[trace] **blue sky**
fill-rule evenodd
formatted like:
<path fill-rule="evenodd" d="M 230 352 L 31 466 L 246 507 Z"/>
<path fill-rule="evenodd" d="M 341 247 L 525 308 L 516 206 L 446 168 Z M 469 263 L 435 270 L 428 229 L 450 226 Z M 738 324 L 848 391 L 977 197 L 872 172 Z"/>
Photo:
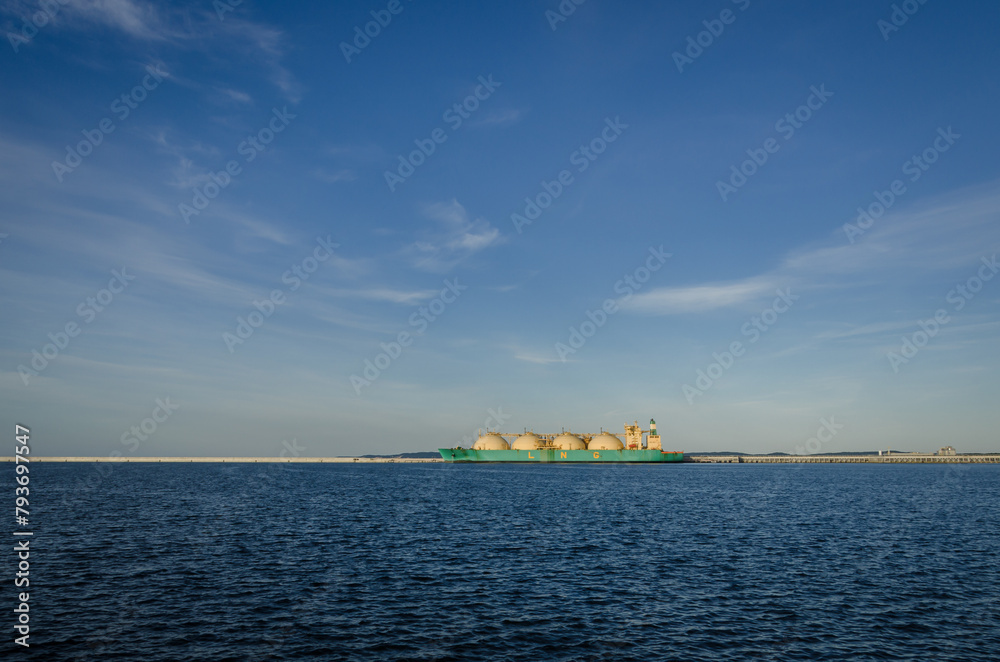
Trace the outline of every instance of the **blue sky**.
<path fill-rule="evenodd" d="M 783 3 L 762 1 L 585 3 L 525 2 L 181 3 L 62 1 L 4 3 L 0 117 L 0 357 L 3 426 L 31 425 L 37 454 L 63 455 L 277 455 L 289 440 L 312 456 L 429 450 L 468 442 L 479 428 L 595 431 L 655 417 L 670 449 L 697 451 L 837 451 L 879 448 L 997 450 L 999 287 L 991 264 L 1000 247 L 998 5 L 987 2 L 905 4 L 911 15 L 887 2 Z"/>

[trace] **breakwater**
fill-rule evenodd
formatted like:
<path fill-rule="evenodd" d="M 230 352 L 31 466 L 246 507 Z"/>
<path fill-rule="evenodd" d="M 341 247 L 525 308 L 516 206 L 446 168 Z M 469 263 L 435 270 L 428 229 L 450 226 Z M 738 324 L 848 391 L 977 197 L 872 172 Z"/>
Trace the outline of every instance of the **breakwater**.
<path fill-rule="evenodd" d="M 936 463 L 962 464 L 975 463 L 1000 463 L 1000 454 L 981 454 L 941 455 L 912 453 L 908 454 L 884 455 L 815 455 L 801 456 L 737 455 L 685 456 L 684 462 L 693 463 L 746 463 L 750 464 L 773 463 L 866 463 L 893 464 Z"/>

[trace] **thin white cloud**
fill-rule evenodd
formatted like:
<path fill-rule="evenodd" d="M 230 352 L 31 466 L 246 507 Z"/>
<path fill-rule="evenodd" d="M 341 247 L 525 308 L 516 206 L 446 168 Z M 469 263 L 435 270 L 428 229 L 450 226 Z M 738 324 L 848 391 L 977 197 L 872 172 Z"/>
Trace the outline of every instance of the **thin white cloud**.
<path fill-rule="evenodd" d="M 517 360 L 542 365 L 546 365 L 554 363 L 560 363 L 564 361 L 557 356 L 548 356 L 522 352 L 515 352 L 514 357 Z M 564 362 L 572 362 L 574 359 L 569 358 Z"/>
<path fill-rule="evenodd" d="M 352 181 L 357 179 L 356 173 L 349 169 L 341 169 L 334 171 L 319 169 L 312 174 L 319 180 L 331 184 L 336 183 Z"/>
<path fill-rule="evenodd" d="M 409 246 L 406 251 L 411 258 L 415 267 L 434 272 L 446 271 L 469 256 L 501 241 L 499 230 L 482 218 L 471 219 L 467 211 L 455 198 L 448 202 L 427 205 L 423 210 L 425 216 L 437 222 L 440 229 L 428 231 L 425 237 Z"/>
<path fill-rule="evenodd" d="M 736 282 L 711 284 L 686 287 L 665 287 L 636 295 L 629 301 L 622 303 L 623 308 L 637 312 L 661 314 L 669 314 L 707 311 L 737 305 L 756 300 L 765 295 L 772 293 L 776 286 L 774 281 L 767 277 L 759 276 Z"/>
<path fill-rule="evenodd" d="M 431 290 L 403 291 L 386 288 L 354 289 L 328 289 L 328 293 L 334 296 L 363 299 L 373 301 L 382 301 L 403 304 L 414 304 L 431 299 L 437 295 L 439 291 Z"/>
<path fill-rule="evenodd" d="M 251 104 L 253 100 L 249 94 L 241 91 L 229 88 L 222 88 L 218 90 L 231 99 L 240 103 Z"/>
<path fill-rule="evenodd" d="M 477 120 L 472 124 L 475 126 L 502 126 L 517 123 L 527 112 L 521 109 L 502 109 L 491 112 L 481 119 Z"/>
<path fill-rule="evenodd" d="M 493 291 L 504 293 L 516 290 L 518 288 L 523 284 L 517 283 L 519 284 L 510 284 L 506 285 L 494 286 L 485 288 Z"/>
<path fill-rule="evenodd" d="M 844 274 L 870 272 L 881 269 L 903 267 L 921 270 L 956 268 L 973 261 L 985 251 L 995 251 L 1000 243 L 996 223 L 1000 215 L 1000 198 L 995 181 L 986 185 L 968 188 L 934 198 L 921 204 L 891 210 L 872 224 L 862 235 L 852 235 L 853 244 L 842 227 L 837 229 L 825 245 L 805 248 L 792 252 L 784 261 L 782 269 L 805 273 Z M 853 224 L 856 218 L 844 219 Z"/>
<path fill-rule="evenodd" d="M 247 300 L 259 293 L 251 284 L 255 279 L 255 269 L 231 252 L 206 247 L 185 233 L 177 233 L 174 226 L 147 225 L 131 217 L 93 210 L 77 204 L 68 204 L 45 198 L 38 198 L 28 216 L 11 221 L 9 225 L 22 244 L 62 252 L 67 262 L 79 265 L 101 265 L 108 268 L 125 266 L 141 274 L 143 283 L 159 282 L 174 291 L 183 291 L 194 300 L 227 303 Z M 233 240 L 239 243 L 252 239 L 263 239 L 282 245 L 292 245 L 292 241 L 281 229 L 261 220 L 238 214 L 226 215 L 226 206 L 219 206 L 217 217 L 240 228 Z M 119 187 L 112 192 L 119 199 L 141 202 L 144 194 L 127 187 Z M 42 299 L 46 289 L 55 286 L 51 283 L 38 283 Z M 33 222 L 34 217 L 45 217 L 46 223 Z M 36 294 L 23 292 L 29 299 Z"/>
<path fill-rule="evenodd" d="M 246 301 L 257 294 L 256 289 L 243 283 L 212 274 L 198 266 L 191 258 L 160 254 L 155 247 L 150 247 L 140 259 L 135 261 L 140 265 L 142 274 L 147 277 L 152 277 L 179 289 L 185 290 L 202 298 L 229 304 Z"/>
<path fill-rule="evenodd" d="M 911 321 L 899 321 L 895 322 L 878 323 L 863 325 L 848 325 L 840 329 L 832 329 L 821 333 L 816 336 L 816 340 L 834 340 L 861 336 L 880 335 L 890 331 L 896 331 L 902 329 L 910 329 L 913 325 Z"/>
<path fill-rule="evenodd" d="M 237 12 L 228 13 L 221 21 L 213 8 L 200 11 L 173 10 L 154 3 L 141 0 L 59 0 L 60 8 L 51 19 L 60 29 L 93 32 L 95 28 L 116 32 L 141 41 L 167 43 L 177 48 L 187 50 L 229 49 L 262 68 L 271 83 L 279 89 L 290 102 L 297 103 L 301 95 L 299 82 L 281 62 L 284 51 L 284 36 L 281 31 L 246 19 Z M 13 3 L 2 10 L 6 13 L 29 15 L 38 10 L 36 5 Z M 249 97 L 240 91 L 223 89 L 221 91 L 234 100 L 248 102 Z"/>
<path fill-rule="evenodd" d="M 230 304 L 234 301 L 244 301 L 257 294 L 255 289 L 239 281 L 211 273 L 199 265 L 212 259 L 224 261 L 219 255 L 199 250 L 196 257 L 180 257 L 197 249 L 188 243 L 174 241 L 159 230 L 143 228 L 129 221 L 105 217 L 102 230 L 125 229 L 116 236 L 103 231 L 95 238 L 92 224 L 90 234 L 76 230 L 71 226 L 56 228 L 27 223 L 17 226 L 19 242 L 31 246 L 63 246 L 67 251 L 67 261 L 75 259 L 89 270 L 94 265 L 102 265 L 101 269 L 124 268 L 134 275 L 147 287 L 157 282 L 173 292 L 183 292 L 193 300 Z M 53 291 L 71 291 L 78 286 L 80 279 L 52 273 L 42 278 L 33 275 L 18 292 L 11 292 L 11 297 L 19 301 L 49 300 Z M 224 266 L 232 271 L 234 264 L 230 261 Z M 91 221 L 98 222 L 97 215 L 89 215 Z"/>
<path fill-rule="evenodd" d="M 281 31 L 231 15 L 217 27 L 213 22 L 210 31 L 219 30 L 229 39 L 229 47 L 240 50 L 246 57 L 258 60 L 263 66 L 272 84 L 279 88 L 291 102 L 296 103 L 301 99 L 300 86 L 292 74 L 282 65 L 284 35 Z M 207 20 L 215 20 L 214 15 Z"/>
<path fill-rule="evenodd" d="M 242 212 L 232 211 L 227 207 L 220 205 L 215 215 L 228 221 L 243 231 L 244 238 L 253 239 L 261 239 L 282 245 L 290 245 L 294 243 L 292 238 L 287 235 L 282 229 L 275 225 L 266 221 L 248 216 Z"/>
<path fill-rule="evenodd" d="M 74 15 L 69 22 L 82 21 L 118 30 L 138 39 L 151 40 L 162 40 L 168 38 L 165 28 L 152 4 L 130 0 L 64 0 L 67 12 Z"/>

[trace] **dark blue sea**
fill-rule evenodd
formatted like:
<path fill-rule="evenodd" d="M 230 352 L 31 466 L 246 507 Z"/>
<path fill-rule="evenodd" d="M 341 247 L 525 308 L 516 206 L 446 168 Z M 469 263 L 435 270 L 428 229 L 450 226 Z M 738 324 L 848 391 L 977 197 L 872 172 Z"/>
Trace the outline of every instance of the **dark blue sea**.
<path fill-rule="evenodd" d="M 13 644 L 12 580 L 3 580 L 8 651 L 39 660 L 136 660 L 148 662 L 226 660 L 999 660 L 1000 649 L 1000 466 L 739 465 L 569 466 L 390 464 L 351 465 L 155 464 L 31 464 L 31 473 L 30 651 Z M 14 577 L 16 559 L 6 553 L 7 578 Z"/>

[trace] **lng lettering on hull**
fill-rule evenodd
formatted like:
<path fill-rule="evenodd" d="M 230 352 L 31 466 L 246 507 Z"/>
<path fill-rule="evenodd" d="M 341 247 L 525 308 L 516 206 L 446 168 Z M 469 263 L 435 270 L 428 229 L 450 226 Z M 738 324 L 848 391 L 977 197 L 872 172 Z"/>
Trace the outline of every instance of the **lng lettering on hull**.
<path fill-rule="evenodd" d="M 493 432 L 482 433 L 471 449 L 462 448 L 438 449 L 445 462 L 497 462 L 520 463 L 548 462 L 563 463 L 600 463 L 604 462 L 633 463 L 683 462 L 683 451 L 662 451 L 661 439 L 656 430 L 655 420 L 651 419 L 649 430 L 643 430 L 637 423 L 625 425 L 625 442 L 611 433 L 602 431 L 598 434 L 581 434 L 563 433 L 556 435 L 527 432 L 520 434 Z M 507 438 L 515 438 L 510 443 Z"/>

